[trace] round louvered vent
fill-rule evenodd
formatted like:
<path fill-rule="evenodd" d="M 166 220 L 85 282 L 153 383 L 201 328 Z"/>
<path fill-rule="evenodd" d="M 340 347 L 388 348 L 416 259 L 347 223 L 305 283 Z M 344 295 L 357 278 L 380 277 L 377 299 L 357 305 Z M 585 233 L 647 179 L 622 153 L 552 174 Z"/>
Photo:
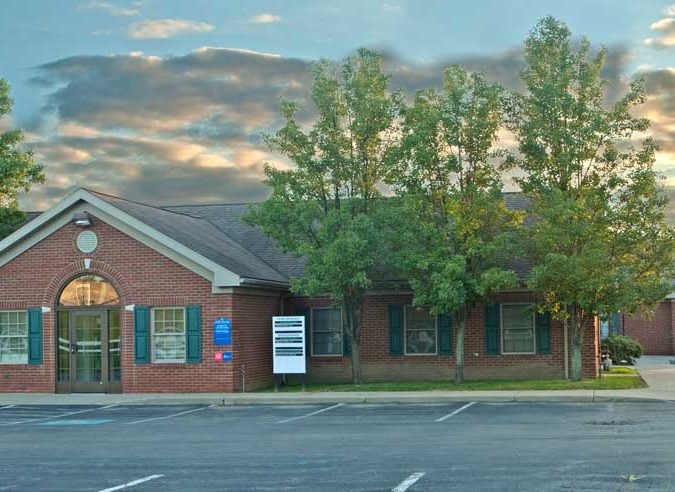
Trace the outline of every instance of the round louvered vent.
<path fill-rule="evenodd" d="M 80 251 L 84 253 L 90 253 L 94 251 L 97 247 L 98 243 L 98 238 L 96 234 L 92 231 L 83 231 L 78 235 L 77 242 L 77 246 Z"/>

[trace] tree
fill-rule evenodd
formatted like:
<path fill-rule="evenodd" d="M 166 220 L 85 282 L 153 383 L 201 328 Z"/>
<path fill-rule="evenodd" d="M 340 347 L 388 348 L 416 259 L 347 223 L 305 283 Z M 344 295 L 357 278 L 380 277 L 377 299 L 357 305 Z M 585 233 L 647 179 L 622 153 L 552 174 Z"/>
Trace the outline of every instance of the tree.
<path fill-rule="evenodd" d="M 407 236 L 401 243 L 400 264 L 406 267 L 405 276 L 410 278 L 414 294 L 414 304 L 428 307 L 432 314 L 449 314 L 456 337 L 456 363 L 455 382 L 462 382 L 464 378 L 464 336 L 466 322 L 477 305 L 484 303 L 496 293 L 517 283 L 516 274 L 503 267 L 503 259 L 520 217 L 507 209 L 503 198 L 501 174 L 504 167 L 506 152 L 493 148 L 502 120 L 502 90 L 498 85 L 487 83 L 481 74 L 469 75 L 458 66 L 447 68 L 442 93 L 432 90 L 420 92 L 416 95 L 413 105 L 405 110 L 400 145 L 391 152 L 390 157 L 394 171 L 389 178 L 410 218 L 404 222 Z"/>
<path fill-rule="evenodd" d="M 633 313 L 639 310 L 649 310 L 668 293 L 674 270 L 675 234 L 663 221 L 666 203 L 653 168 L 656 147 L 649 137 L 635 146 L 635 138 L 650 127 L 648 120 L 632 116 L 631 110 L 646 100 L 643 81 L 634 79 L 623 97 L 606 108 L 605 82 L 601 75 L 606 55 L 605 48 L 593 55 L 588 40 L 582 39 L 577 49 L 573 47 L 567 25 L 547 16 L 537 24 L 525 43 L 526 67 L 521 75 L 528 91 L 527 95 L 512 95 L 509 106 L 509 126 L 516 136 L 521 156 L 518 163 L 525 175 L 516 180 L 532 202 L 531 210 L 533 225 L 523 229 L 523 244 L 534 265 L 527 284 L 544 298 L 540 307 L 572 325 L 572 379 L 579 380 L 582 375 L 581 355 L 583 334 L 596 316 L 615 311 Z"/>
<path fill-rule="evenodd" d="M 18 209 L 18 195 L 22 192 L 27 192 L 33 184 L 44 182 L 44 176 L 42 172 L 42 166 L 35 163 L 33 152 L 21 150 L 21 145 L 25 139 L 23 132 L 18 129 L 0 133 L 0 239 L 10 234 L 25 220 L 25 215 Z M 10 86 L 4 79 L 0 79 L 0 118 L 9 114 L 13 106 L 13 102 L 10 96 Z"/>
<path fill-rule="evenodd" d="M 384 209 L 378 187 L 385 173 L 384 155 L 393 137 L 393 129 L 397 108 L 396 98 L 390 94 L 387 87 L 389 77 L 383 73 L 381 56 L 362 48 L 339 67 L 325 61 L 314 65 L 311 97 L 318 113 L 317 119 L 310 131 L 303 131 L 296 116 L 299 109 L 296 103 L 282 101 L 281 112 L 286 124 L 275 134 L 266 138 L 269 147 L 289 158 L 294 165 L 294 169 L 284 170 L 265 165 L 266 182 L 273 190 L 270 198 L 250 211 L 247 220 L 260 228 L 278 243 L 283 250 L 306 258 L 305 276 L 292 280 L 291 290 L 295 293 L 309 296 L 328 295 L 336 305 L 341 305 L 344 315 L 344 331 L 351 352 L 354 384 L 363 382 L 359 346 L 365 295 L 382 267 L 381 250 L 383 244 L 378 217 Z"/>

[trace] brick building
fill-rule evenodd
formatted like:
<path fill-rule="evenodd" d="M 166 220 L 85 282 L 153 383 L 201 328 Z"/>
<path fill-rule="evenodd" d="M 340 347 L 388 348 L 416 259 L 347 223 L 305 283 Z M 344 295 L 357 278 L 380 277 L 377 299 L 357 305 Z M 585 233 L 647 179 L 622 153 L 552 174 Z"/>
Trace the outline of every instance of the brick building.
<path fill-rule="evenodd" d="M 675 294 L 672 294 L 660 303 L 652 315 L 648 317 L 640 314 L 633 316 L 623 315 L 623 325 L 622 333 L 638 341 L 642 344 L 645 355 L 675 355 Z"/>
<path fill-rule="evenodd" d="M 310 382 L 349 381 L 351 371 L 349 347 L 342 332 L 341 309 L 331 306 L 327 298 L 293 297 L 288 290 L 290 279 L 303 273 L 303 260 L 285 255 L 258 230 L 240 222 L 247 205 L 208 205 L 155 207 L 80 188 L 46 212 L 34 216 L 22 228 L 0 242 L 0 391 L 86 392 L 233 392 L 269 386 L 272 382 L 271 317 L 280 314 L 307 316 L 308 378 Z M 562 323 L 533 312 L 533 295 L 525 291 L 504 292 L 490 304 L 476 309 L 467 326 L 465 371 L 469 379 L 564 377 L 569 366 L 569 342 Z M 453 330 L 447 316 L 432 317 L 422 309 L 411 307 L 411 293 L 403 288 L 371 291 L 365 305 L 361 347 L 365 379 L 371 381 L 402 379 L 450 379 L 454 373 Z M 584 330 L 583 376 L 598 376 L 598 328 L 594 325 Z M 226 345 L 214 345 L 214 321 L 221 319 L 231 320 L 231 338 Z M 223 352 L 231 354 L 231 360 L 221 360 Z"/>

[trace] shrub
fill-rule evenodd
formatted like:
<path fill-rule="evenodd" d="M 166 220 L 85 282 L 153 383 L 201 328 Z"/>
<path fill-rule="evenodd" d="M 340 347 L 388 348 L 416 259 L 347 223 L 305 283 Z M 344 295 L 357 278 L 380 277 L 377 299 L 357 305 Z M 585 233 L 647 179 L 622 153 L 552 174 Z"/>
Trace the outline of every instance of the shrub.
<path fill-rule="evenodd" d="M 643 348 L 641 344 L 627 336 L 617 335 L 609 335 L 604 342 L 604 346 L 608 353 L 611 360 L 615 363 L 622 363 L 633 364 L 634 360 L 642 356 L 643 352 Z"/>

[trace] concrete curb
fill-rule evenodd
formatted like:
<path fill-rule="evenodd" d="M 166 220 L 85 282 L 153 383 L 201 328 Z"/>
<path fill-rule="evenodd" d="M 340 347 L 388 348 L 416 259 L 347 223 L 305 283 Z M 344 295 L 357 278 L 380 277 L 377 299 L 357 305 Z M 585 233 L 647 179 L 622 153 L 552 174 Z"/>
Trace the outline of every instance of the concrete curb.
<path fill-rule="evenodd" d="M 632 393 L 628 391 L 604 390 L 576 390 L 572 391 L 552 391 L 544 392 L 532 391 L 510 392 L 484 392 L 480 391 L 464 392 L 425 392 L 391 393 L 387 392 L 347 393 L 317 393 L 269 394 L 265 393 L 225 395 L 220 403 L 225 406 L 242 405 L 286 405 L 351 403 L 349 404 L 401 403 L 436 404 L 471 401 L 500 403 L 519 402 L 555 403 L 562 402 L 582 403 L 603 402 L 624 402 L 675 401 L 675 395 L 642 392 Z"/>
<path fill-rule="evenodd" d="M 348 404 L 383 404 L 387 403 L 416 404 L 440 404 L 473 401 L 491 403 L 527 402 L 548 403 L 636 402 L 659 401 L 669 401 L 675 404 L 675 392 L 650 389 L 637 389 L 635 390 L 569 390 L 547 391 L 430 391 L 408 392 L 317 392 L 295 393 L 253 393 L 221 394 L 216 393 L 194 394 L 124 394 L 120 395 L 90 394 L 69 395 L 28 393 L 0 394 L 0 407 L 8 405 L 52 405 L 65 406 L 88 405 L 184 405 L 212 405 L 216 407 L 251 405 L 322 405 L 343 403 Z"/>

